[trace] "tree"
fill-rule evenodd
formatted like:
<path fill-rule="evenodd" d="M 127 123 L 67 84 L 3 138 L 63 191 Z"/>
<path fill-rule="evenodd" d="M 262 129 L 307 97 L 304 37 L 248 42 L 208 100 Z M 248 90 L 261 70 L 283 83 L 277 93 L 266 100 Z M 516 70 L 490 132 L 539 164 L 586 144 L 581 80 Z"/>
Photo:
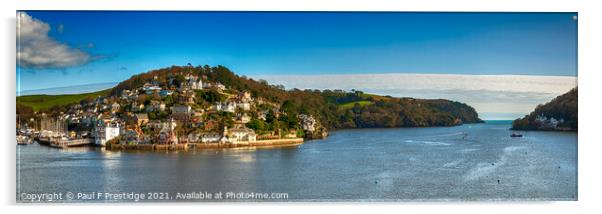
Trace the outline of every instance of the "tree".
<path fill-rule="evenodd" d="M 267 125 L 264 121 L 254 118 L 250 120 L 249 123 L 246 124 L 247 127 L 252 129 L 256 131 L 267 131 L 268 129 Z"/>

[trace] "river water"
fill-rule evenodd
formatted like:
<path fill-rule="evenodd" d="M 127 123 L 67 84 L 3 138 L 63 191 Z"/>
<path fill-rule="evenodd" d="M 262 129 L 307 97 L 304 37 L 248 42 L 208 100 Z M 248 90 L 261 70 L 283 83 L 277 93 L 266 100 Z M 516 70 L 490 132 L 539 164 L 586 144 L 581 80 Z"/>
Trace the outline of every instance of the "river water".
<path fill-rule="evenodd" d="M 577 200 L 577 134 L 558 132 L 523 132 L 524 138 L 510 138 L 509 122 L 489 122 L 484 124 L 470 124 L 454 127 L 343 130 L 332 132 L 328 139 L 309 141 L 299 146 L 267 149 L 243 149 L 167 152 L 131 152 L 109 151 L 99 148 L 82 148 L 58 149 L 36 144 L 17 147 L 17 202 L 29 202 L 32 194 L 53 193 L 72 193 L 76 196 L 67 199 L 63 196 L 53 202 L 135 201 L 132 197 L 128 198 L 127 194 L 144 194 L 153 201 L 188 201 L 192 198 L 181 198 L 188 192 L 195 201 L 208 200 L 207 194 L 212 194 L 212 201 L 386 201 L 411 200 Z M 125 194 L 125 199 L 101 197 L 105 193 Z M 242 193 L 229 198 L 217 198 L 218 193 Z M 86 200 L 85 194 L 98 196 L 90 200 Z"/>

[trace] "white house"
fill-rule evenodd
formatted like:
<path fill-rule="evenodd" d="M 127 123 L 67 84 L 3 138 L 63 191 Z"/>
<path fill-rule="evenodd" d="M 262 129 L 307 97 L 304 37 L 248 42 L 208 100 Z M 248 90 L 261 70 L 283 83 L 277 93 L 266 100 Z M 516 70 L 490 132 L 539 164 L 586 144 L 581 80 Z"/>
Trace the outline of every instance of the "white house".
<path fill-rule="evenodd" d="M 312 115 L 309 115 L 301 114 L 298 116 L 301 121 L 302 129 L 307 131 L 311 131 L 311 132 L 315 131 L 317 122 L 316 121 Z"/>
<path fill-rule="evenodd" d="M 146 92 L 147 94 L 151 94 L 155 92 L 157 92 L 161 90 L 161 87 L 158 86 L 158 84 L 145 83 L 141 89 L 142 90 Z"/>
<path fill-rule="evenodd" d="M 232 102 L 227 102 L 225 103 L 219 102 L 213 106 L 216 111 L 223 111 L 230 112 L 234 113 L 236 108 L 236 104 Z"/>
<path fill-rule="evenodd" d="M 194 78 L 189 79 L 189 81 L 190 89 L 195 90 L 199 90 L 203 89 L 203 84 L 202 79 L 195 76 L 192 77 Z"/>
<path fill-rule="evenodd" d="M 203 89 L 203 83 L 201 79 L 194 75 L 189 75 L 185 76 L 185 81 L 181 83 L 179 90 L 181 91 L 192 90 L 199 90 Z"/>
<path fill-rule="evenodd" d="M 222 136 L 216 133 L 205 133 L 207 134 L 202 134 L 200 137 L 200 141 L 203 143 L 215 143 L 219 142 Z"/>
<path fill-rule="evenodd" d="M 251 108 L 251 104 L 248 102 L 240 102 L 236 103 L 236 106 L 239 108 L 243 109 L 245 111 L 249 111 Z"/>
<path fill-rule="evenodd" d="M 97 124 L 96 123 L 95 132 L 96 137 L 95 140 L 95 144 L 99 146 L 105 146 L 106 142 L 110 140 L 119 136 L 120 132 L 120 127 L 119 123 L 115 122 L 104 122 L 103 120 L 99 120 Z"/>
<path fill-rule="evenodd" d="M 256 141 L 256 136 L 255 132 L 251 129 L 244 127 L 240 126 L 242 127 L 236 127 L 231 129 L 223 128 L 225 129 L 224 133 L 228 138 L 231 143 L 244 142 L 251 142 Z"/>
<path fill-rule="evenodd" d="M 213 86 L 219 90 L 226 90 L 226 86 L 220 83 L 215 83 Z"/>

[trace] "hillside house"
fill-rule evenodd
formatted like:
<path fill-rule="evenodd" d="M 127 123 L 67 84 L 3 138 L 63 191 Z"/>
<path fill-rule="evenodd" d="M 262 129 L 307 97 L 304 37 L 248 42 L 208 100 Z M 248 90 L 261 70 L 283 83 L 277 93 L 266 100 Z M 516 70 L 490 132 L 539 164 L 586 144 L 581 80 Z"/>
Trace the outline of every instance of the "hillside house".
<path fill-rule="evenodd" d="M 138 126 L 142 126 L 147 124 L 149 121 L 148 115 L 145 113 L 137 113 L 139 114 L 135 114 L 134 117 Z"/>
<path fill-rule="evenodd" d="M 191 117 L 194 112 L 193 111 L 191 107 L 192 106 L 184 105 L 176 105 L 172 107 L 172 117 L 177 120 L 182 121 L 186 121 L 190 120 Z"/>

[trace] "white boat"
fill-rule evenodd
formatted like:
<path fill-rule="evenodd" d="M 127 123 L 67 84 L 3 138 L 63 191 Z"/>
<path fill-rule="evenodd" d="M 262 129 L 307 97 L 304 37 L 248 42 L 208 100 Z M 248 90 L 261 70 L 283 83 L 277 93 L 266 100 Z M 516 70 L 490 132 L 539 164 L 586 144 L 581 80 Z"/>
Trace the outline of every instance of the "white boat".
<path fill-rule="evenodd" d="M 33 143 L 33 140 L 30 138 L 26 136 L 21 135 L 17 135 L 16 140 L 17 140 L 17 144 L 20 145 L 28 145 Z"/>

